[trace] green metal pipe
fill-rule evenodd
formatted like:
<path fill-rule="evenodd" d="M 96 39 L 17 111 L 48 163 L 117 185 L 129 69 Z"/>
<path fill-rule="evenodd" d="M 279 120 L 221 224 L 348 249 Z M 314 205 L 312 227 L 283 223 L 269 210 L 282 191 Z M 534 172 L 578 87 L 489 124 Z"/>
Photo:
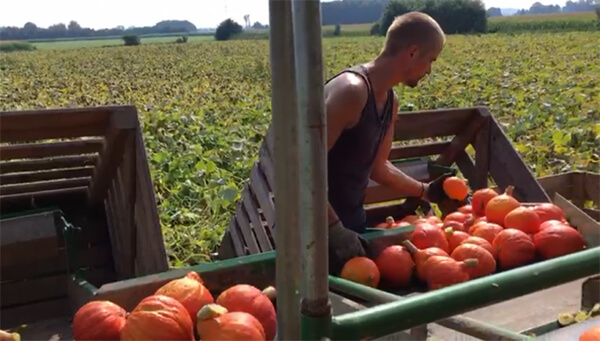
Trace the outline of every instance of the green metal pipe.
<path fill-rule="evenodd" d="M 455 316 L 443 320 L 435 321 L 435 323 L 445 327 L 479 339 L 488 341 L 497 340 L 505 340 L 516 341 L 529 340 L 530 338 L 524 335 L 470 318 L 462 316 Z M 366 286 L 331 275 L 329 279 L 331 288 L 345 294 L 357 297 L 371 303 L 381 304 L 405 300 L 406 298 L 391 293 Z"/>
<path fill-rule="evenodd" d="M 332 338 L 340 340 L 375 338 L 436 321 L 471 310 L 514 298 L 599 273 L 600 265 L 600 246 L 557 258 L 529 265 L 444 288 L 407 298 L 401 301 L 383 304 L 378 306 L 334 317 L 332 323 Z"/>
<path fill-rule="evenodd" d="M 319 317 L 312 317 L 301 313 L 301 322 L 302 340 L 319 340 L 328 339 L 331 334 L 331 315 L 327 316 L 327 318 Z"/>

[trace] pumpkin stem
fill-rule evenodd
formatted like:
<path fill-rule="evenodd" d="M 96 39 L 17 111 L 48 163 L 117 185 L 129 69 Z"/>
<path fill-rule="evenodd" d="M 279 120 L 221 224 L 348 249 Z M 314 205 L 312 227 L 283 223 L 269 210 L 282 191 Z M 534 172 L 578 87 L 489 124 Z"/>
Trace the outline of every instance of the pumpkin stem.
<path fill-rule="evenodd" d="M 395 222 L 394 218 L 392 216 L 388 216 L 387 218 L 386 216 L 386 223 L 391 225 L 392 224 L 396 223 Z"/>
<path fill-rule="evenodd" d="M 444 232 L 447 237 L 451 237 L 453 235 L 454 231 L 455 230 L 451 227 L 446 227 L 448 228 L 445 228 Z"/>
<path fill-rule="evenodd" d="M 277 298 L 276 289 L 272 286 L 268 286 L 261 292 L 266 296 L 272 301 Z"/>
<path fill-rule="evenodd" d="M 216 304 L 212 303 L 214 304 L 207 304 L 202 307 L 198 312 L 196 316 L 198 321 L 203 320 L 207 320 L 215 318 L 225 314 L 229 311 L 224 307 L 220 305 Z"/>
<path fill-rule="evenodd" d="M 468 258 L 463 261 L 464 266 L 467 268 L 469 268 L 476 267 L 478 264 L 479 263 L 477 258 Z"/>
<path fill-rule="evenodd" d="M 505 194 L 512 197 L 513 195 L 514 186 L 510 185 L 506 187 Z"/>
<path fill-rule="evenodd" d="M 187 273 L 185 277 L 188 278 L 198 281 L 200 284 L 204 284 L 204 283 L 200 276 L 197 272 L 193 271 L 191 271 Z"/>
<path fill-rule="evenodd" d="M 419 252 L 419 249 L 409 240 L 407 239 L 400 242 L 402 246 L 403 246 L 408 250 L 410 254 L 415 254 Z"/>

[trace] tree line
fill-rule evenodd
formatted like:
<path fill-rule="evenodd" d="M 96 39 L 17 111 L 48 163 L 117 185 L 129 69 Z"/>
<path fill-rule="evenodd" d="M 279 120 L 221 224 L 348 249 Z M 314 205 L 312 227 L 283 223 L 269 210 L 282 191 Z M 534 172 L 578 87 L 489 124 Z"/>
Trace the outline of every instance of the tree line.
<path fill-rule="evenodd" d="M 154 26 L 125 28 L 122 26 L 108 29 L 102 29 L 82 28 L 76 21 L 72 21 L 67 25 L 61 23 L 49 26 L 48 28 L 42 28 L 31 22 L 26 23 L 23 27 L 7 26 L 9 27 L 0 27 L 0 40 L 24 40 L 74 38 L 85 38 L 115 36 L 132 35 L 141 35 L 160 34 L 183 33 L 195 32 L 197 29 L 195 25 L 188 21 L 172 20 L 167 20 L 156 23 Z"/>

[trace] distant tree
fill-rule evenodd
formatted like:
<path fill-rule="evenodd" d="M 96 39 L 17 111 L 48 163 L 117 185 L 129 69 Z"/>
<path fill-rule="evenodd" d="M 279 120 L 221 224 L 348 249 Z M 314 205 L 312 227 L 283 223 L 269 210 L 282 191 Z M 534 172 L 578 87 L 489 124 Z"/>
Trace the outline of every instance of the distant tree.
<path fill-rule="evenodd" d="M 371 35 L 373 36 L 380 35 L 380 24 L 381 23 L 377 22 L 371 27 L 370 34 Z"/>
<path fill-rule="evenodd" d="M 487 9 L 487 13 L 488 17 L 495 17 L 502 16 L 502 12 L 500 8 L 494 7 L 489 7 L 491 8 Z"/>
<path fill-rule="evenodd" d="M 419 11 L 428 14 L 438 22 L 443 30 L 446 34 L 465 33 L 482 33 L 487 31 L 487 13 L 484 5 L 481 0 L 428 0 L 424 1 L 406 0 L 393 0 L 387 4 L 379 22 L 380 26 L 379 31 L 380 35 L 385 35 L 393 20 L 398 16 L 411 11 Z"/>
<path fill-rule="evenodd" d="M 340 36 L 341 34 L 341 25 L 337 24 L 336 23 L 333 34 L 335 36 Z"/>
<path fill-rule="evenodd" d="M 255 22 L 252 26 L 252 28 L 257 29 L 263 29 L 269 27 L 266 25 L 264 25 L 257 21 L 258 22 Z"/>
<path fill-rule="evenodd" d="M 229 18 L 220 23 L 216 30 L 214 35 L 216 40 L 221 41 L 230 39 L 233 35 L 241 33 L 243 30 L 242 26 L 233 20 Z"/>
<path fill-rule="evenodd" d="M 121 38 L 124 40 L 124 45 L 127 46 L 131 46 L 140 45 L 141 42 L 139 37 L 140 36 L 131 34 L 129 35 L 125 35 Z"/>

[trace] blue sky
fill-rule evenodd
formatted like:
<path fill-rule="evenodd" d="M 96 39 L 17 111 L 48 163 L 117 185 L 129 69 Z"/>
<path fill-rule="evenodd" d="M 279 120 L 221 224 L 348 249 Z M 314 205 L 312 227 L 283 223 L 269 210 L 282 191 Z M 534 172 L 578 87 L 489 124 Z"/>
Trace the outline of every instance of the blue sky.
<path fill-rule="evenodd" d="M 244 14 L 250 14 L 250 20 L 268 23 L 268 0 L 173 0 L 167 1 L 119 0 L 87 1 L 81 0 L 17 0 L 3 3 L 0 8 L 0 26 L 22 26 L 28 21 L 33 22 L 39 26 L 44 27 L 61 22 L 67 24 L 71 20 L 76 20 L 82 27 L 101 28 L 110 28 L 122 25 L 126 27 L 131 26 L 150 26 L 162 20 L 172 19 L 177 20 L 188 20 L 200 28 L 205 27 L 215 27 L 228 16 L 242 24 Z M 518 8 L 528 8 L 536 0 L 483 0 L 487 7 Z M 539 0 L 543 4 L 557 4 L 564 5 L 565 1 Z"/>

